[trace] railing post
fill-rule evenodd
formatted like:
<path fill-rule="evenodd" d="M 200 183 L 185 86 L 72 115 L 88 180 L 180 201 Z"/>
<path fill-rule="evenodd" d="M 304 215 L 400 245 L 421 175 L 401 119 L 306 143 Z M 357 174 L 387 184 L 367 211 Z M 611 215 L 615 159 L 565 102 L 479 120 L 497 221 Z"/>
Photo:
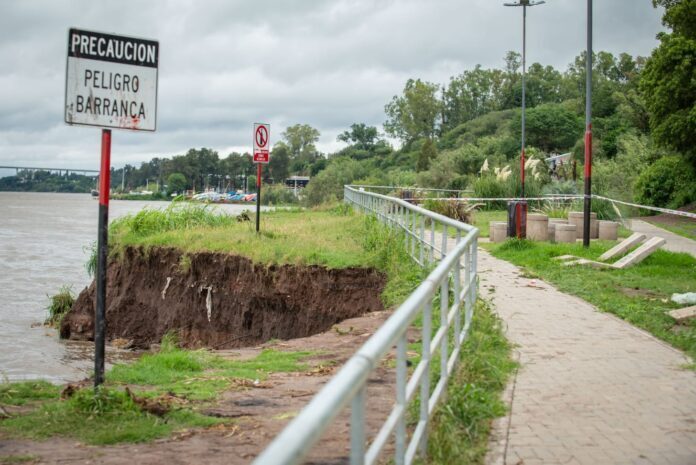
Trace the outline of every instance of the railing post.
<path fill-rule="evenodd" d="M 435 261 L 435 221 L 432 219 L 430 219 L 431 225 L 431 234 L 430 247 L 430 251 L 429 262 L 431 263 Z"/>
<path fill-rule="evenodd" d="M 419 251 L 420 265 L 423 266 L 425 265 L 424 259 L 425 245 L 425 216 L 421 216 L 420 227 L 420 231 L 419 235 L 420 239 L 420 249 Z"/>
<path fill-rule="evenodd" d="M 441 260 L 442 258 L 443 260 L 447 253 L 448 235 L 448 229 L 447 225 L 443 224 L 442 248 L 441 251 Z"/>
<path fill-rule="evenodd" d="M 449 275 L 446 275 L 442 282 L 440 289 L 440 322 L 441 328 L 447 328 L 448 319 L 449 299 Z M 446 329 L 440 344 L 440 355 L 441 359 L 440 364 L 440 375 L 441 379 L 446 379 L 448 376 L 447 370 L 448 356 L 448 347 L 449 337 L 448 339 L 449 330 Z"/>
<path fill-rule="evenodd" d="M 395 434 L 395 465 L 404 465 L 406 452 L 406 418 L 407 412 L 406 397 L 407 375 L 407 343 L 406 333 L 399 338 L 397 345 L 396 387 L 396 405 L 402 407 L 402 414 L 396 425 Z"/>
<path fill-rule="evenodd" d="M 351 446 L 350 465 L 363 465 L 365 457 L 365 440 L 366 438 L 364 424 L 365 426 L 365 392 L 366 388 L 364 385 L 356 394 L 351 403 L 351 432 L 350 440 Z"/>
<path fill-rule="evenodd" d="M 415 259 L 416 253 L 416 229 L 417 231 L 416 220 L 417 220 L 415 211 L 412 211 L 412 214 L 410 220 L 410 226 L 412 242 L 411 245 L 411 254 L 414 259 Z"/>
<path fill-rule="evenodd" d="M 423 423 L 424 432 L 419 446 L 421 457 L 425 457 L 427 453 L 427 442 L 428 412 L 430 393 L 430 354 L 431 350 L 430 346 L 432 330 L 432 302 L 428 302 L 424 305 L 422 320 L 422 348 L 421 360 L 425 362 L 425 369 L 420 384 L 420 419 L 419 423 Z"/>
<path fill-rule="evenodd" d="M 461 274 L 460 276 L 461 268 L 461 256 L 454 266 L 454 308 L 456 308 L 454 316 L 454 346 L 458 349 L 460 343 L 459 336 L 462 330 L 462 324 L 460 308 L 462 304 L 460 297 L 462 291 Z M 458 245 L 462 238 L 462 234 L 461 231 L 457 230 L 457 235 L 456 242 Z M 466 258 L 464 258 L 464 263 L 466 263 Z"/>

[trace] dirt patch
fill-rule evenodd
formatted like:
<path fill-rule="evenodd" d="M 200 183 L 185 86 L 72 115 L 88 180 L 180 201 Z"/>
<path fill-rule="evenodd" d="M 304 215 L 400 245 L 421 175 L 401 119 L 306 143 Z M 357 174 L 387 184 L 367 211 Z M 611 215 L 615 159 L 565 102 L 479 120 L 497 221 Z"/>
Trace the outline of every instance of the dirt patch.
<path fill-rule="evenodd" d="M 664 297 L 664 296 L 648 289 L 628 287 L 620 287 L 619 290 L 625 295 L 629 297 L 644 298 L 655 300 L 659 299 Z"/>
<path fill-rule="evenodd" d="M 364 268 L 330 269 L 319 266 L 267 266 L 256 264 L 247 258 L 220 253 L 205 253 L 185 254 L 175 248 L 126 248 L 121 259 L 109 261 L 108 270 L 107 305 L 107 340 L 128 339 L 135 348 L 145 348 L 160 342 L 163 335 L 172 330 L 178 332 L 180 343 L 186 347 L 230 348 L 254 345 L 273 339 L 293 339 L 319 333 L 346 319 L 384 309 L 380 297 L 387 278 L 377 270 Z M 93 340 L 94 330 L 95 283 L 82 291 L 61 325 L 61 337 L 76 340 Z"/>

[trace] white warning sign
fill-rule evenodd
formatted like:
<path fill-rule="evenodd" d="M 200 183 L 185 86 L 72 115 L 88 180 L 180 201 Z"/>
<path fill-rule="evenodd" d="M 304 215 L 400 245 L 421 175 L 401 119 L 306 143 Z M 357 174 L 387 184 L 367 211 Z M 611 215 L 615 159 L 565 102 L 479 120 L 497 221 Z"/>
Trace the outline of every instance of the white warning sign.
<path fill-rule="evenodd" d="M 74 29 L 69 29 L 68 44 L 65 101 L 65 123 L 72 124 L 147 131 L 156 131 L 158 65 L 159 61 L 159 43 L 156 41 Z"/>

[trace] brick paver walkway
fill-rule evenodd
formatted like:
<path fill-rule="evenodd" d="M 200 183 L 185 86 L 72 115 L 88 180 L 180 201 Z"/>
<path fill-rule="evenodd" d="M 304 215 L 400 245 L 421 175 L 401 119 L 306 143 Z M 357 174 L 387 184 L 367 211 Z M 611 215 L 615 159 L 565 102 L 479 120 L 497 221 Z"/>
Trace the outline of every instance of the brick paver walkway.
<path fill-rule="evenodd" d="M 487 463 L 493 465 L 575 464 L 667 464 L 696 465 L 696 372 L 682 368 L 692 362 L 683 354 L 627 323 L 599 311 L 581 299 L 561 293 L 546 283 L 521 277 L 519 268 L 479 250 L 481 296 L 491 298 L 498 313 L 507 325 L 507 335 L 514 345 L 521 366 L 506 392 L 507 403 L 512 405 L 509 415 L 496 421 Z"/>

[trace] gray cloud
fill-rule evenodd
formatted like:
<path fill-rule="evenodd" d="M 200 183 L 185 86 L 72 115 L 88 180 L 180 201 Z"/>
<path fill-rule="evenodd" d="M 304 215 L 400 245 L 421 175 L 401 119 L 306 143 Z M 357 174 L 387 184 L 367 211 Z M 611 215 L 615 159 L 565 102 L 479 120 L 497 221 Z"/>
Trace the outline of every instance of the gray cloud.
<path fill-rule="evenodd" d="M 113 164 L 117 166 L 185 152 L 189 147 L 210 146 L 224 153 L 250 147 L 251 126 L 254 121 L 271 122 L 275 141 L 286 126 L 300 122 L 317 127 L 322 133 L 320 149 L 328 151 L 341 147 L 334 137 L 355 121 L 381 126 L 384 120 L 383 106 L 402 89 L 407 78 L 418 77 L 440 83 L 472 66 L 499 67 L 506 51 L 521 49 L 521 10 L 502 7 L 502 0 L 461 0 L 207 1 L 153 2 L 29 1 L 15 0 L 0 3 L 0 164 L 42 165 L 90 168 L 98 166 L 99 134 L 94 128 L 67 127 L 62 121 L 67 30 L 73 27 L 158 39 L 161 45 L 158 115 L 158 131 L 154 134 L 114 132 Z M 528 59 L 564 69 L 585 46 L 585 2 L 578 0 L 547 0 L 547 4 L 528 10 Z M 658 44 L 654 37 L 660 30 L 661 11 L 653 9 L 650 0 L 613 0 L 595 2 L 595 49 L 646 55 Z"/>

